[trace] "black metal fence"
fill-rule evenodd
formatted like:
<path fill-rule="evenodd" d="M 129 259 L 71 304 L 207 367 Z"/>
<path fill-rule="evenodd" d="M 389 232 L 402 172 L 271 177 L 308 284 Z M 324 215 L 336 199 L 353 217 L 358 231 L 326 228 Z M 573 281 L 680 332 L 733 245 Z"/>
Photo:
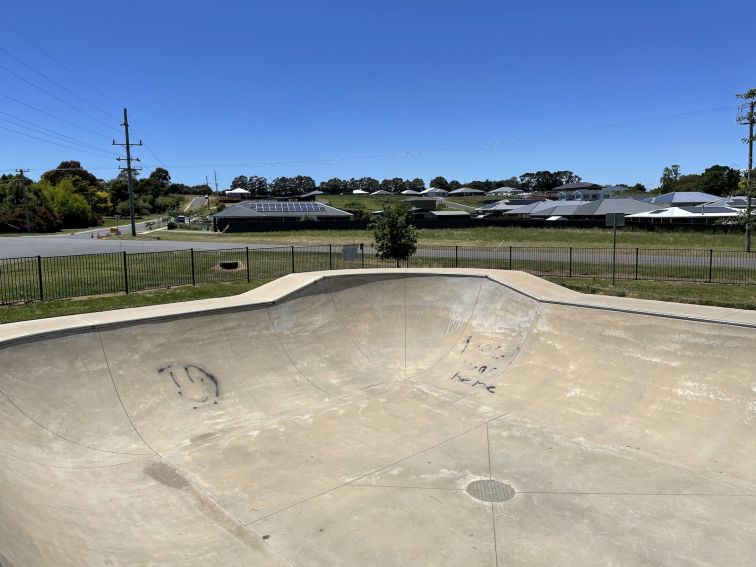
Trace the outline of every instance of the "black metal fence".
<path fill-rule="evenodd" d="M 233 248 L 218 250 L 184 250 L 138 253 L 115 253 L 46 257 L 31 257 L 0 259 L 0 304 L 5 304 L 147 290 L 179 286 L 226 282 L 248 282 L 279 277 L 289 273 L 350 268 L 379 268 L 396 267 L 396 261 L 379 260 L 372 245 L 344 245 L 295 246 L 263 248 Z M 520 270 L 543 276 L 608 278 L 646 280 L 663 280 L 720 283 L 756 284 L 756 253 L 714 250 L 617 248 L 615 257 L 612 248 L 528 247 L 419 246 L 415 255 L 401 263 L 401 267 L 448 267 Z"/>

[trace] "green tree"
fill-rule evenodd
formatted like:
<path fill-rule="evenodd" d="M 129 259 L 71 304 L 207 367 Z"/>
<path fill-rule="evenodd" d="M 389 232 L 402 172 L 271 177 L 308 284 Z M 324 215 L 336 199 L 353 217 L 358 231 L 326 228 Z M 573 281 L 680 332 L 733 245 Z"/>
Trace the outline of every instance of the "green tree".
<path fill-rule="evenodd" d="M 442 176 L 437 176 L 430 181 L 430 187 L 432 187 L 440 189 L 447 190 L 449 184 L 447 180 Z"/>
<path fill-rule="evenodd" d="M 41 189 L 51 209 L 60 220 L 64 228 L 85 228 L 94 224 L 95 220 L 91 207 L 84 196 L 75 191 L 73 180 L 69 178 L 64 178 L 58 184 L 54 185 L 45 180 L 40 181 Z"/>
<path fill-rule="evenodd" d="M 522 174 L 519 179 L 519 184 L 521 188 L 529 192 L 548 192 L 564 184 L 579 182 L 581 177 L 568 170 L 553 172 L 545 170 L 534 172 L 527 172 Z"/>
<path fill-rule="evenodd" d="M 675 187 L 681 176 L 680 171 L 680 165 L 674 164 L 664 168 L 660 181 L 660 185 L 659 189 L 663 192 L 667 192 L 676 191 Z"/>
<path fill-rule="evenodd" d="M 249 182 L 247 176 L 243 175 L 239 175 L 232 180 L 230 185 L 230 189 L 235 189 L 239 188 L 241 189 L 248 190 Z"/>
<path fill-rule="evenodd" d="M 424 181 L 420 178 L 415 178 L 407 182 L 407 189 L 411 189 L 417 191 L 421 191 L 425 189 Z"/>
<path fill-rule="evenodd" d="M 248 183 L 247 190 L 256 195 L 263 195 L 269 193 L 269 186 L 268 182 L 266 178 L 262 176 L 250 176 L 248 179 Z"/>
<path fill-rule="evenodd" d="M 728 196 L 736 194 L 741 176 L 739 170 L 726 166 L 714 165 L 704 170 L 700 177 L 700 182 L 701 190 L 719 196 Z"/>
<path fill-rule="evenodd" d="M 402 204 L 392 207 L 386 207 L 383 214 L 374 220 L 368 228 L 373 231 L 377 256 L 382 259 L 394 259 L 398 268 L 401 261 L 407 260 L 415 253 L 417 245 L 417 233 L 415 227 L 411 224 L 410 211 L 406 205 Z"/>

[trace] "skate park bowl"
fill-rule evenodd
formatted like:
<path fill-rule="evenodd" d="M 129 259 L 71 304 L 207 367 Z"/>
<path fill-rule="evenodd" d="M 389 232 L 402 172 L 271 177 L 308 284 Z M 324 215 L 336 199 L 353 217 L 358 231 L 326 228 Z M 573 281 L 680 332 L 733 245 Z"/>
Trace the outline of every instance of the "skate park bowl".
<path fill-rule="evenodd" d="M 0 327 L 0 562 L 3 567 L 138 565 L 300 566 L 365 565 L 756 565 L 756 313 L 731 309 L 584 295 L 517 271 L 396 269 L 295 273 L 239 296 L 11 324 Z"/>

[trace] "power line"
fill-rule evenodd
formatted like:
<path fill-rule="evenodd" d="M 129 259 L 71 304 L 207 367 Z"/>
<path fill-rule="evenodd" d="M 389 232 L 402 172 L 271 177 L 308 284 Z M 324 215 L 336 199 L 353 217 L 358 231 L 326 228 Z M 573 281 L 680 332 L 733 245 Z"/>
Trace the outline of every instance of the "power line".
<path fill-rule="evenodd" d="M 63 134 L 57 132 L 48 128 L 38 125 L 32 122 L 2 111 L 0 113 L 11 118 L 4 118 L 0 117 L 0 120 L 7 122 L 15 126 L 27 129 L 40 134 L 45 135 L 87 147 L 96 150 L 103 150 L 102 148 Z M 20 123 L 30 124 L 30 126 L 25 125 Z"/>
<path fill-rule="evenodd" d="M 0 18 L 0 22 L 10 29 L 40 52 L 46 56 L 65 70 L 72 76 L 89 87 L 101 96 L 107 99 L 110 98 L 91 83 L 77 74 L 77 73 L 57 59 L 47 51 L 41 47 L 1 17 Z"/>
<path fill-rule="evenodd" d="M 58 82 L 42 72 L 20 59 L 4 48 L 0 46 L 0 50 L 20 64 L 26 67 L 47 80 L 59 88 L 63 90 L 78 100 L 109 117 L 113 117 L 111 113 L 104 110 L 98 106 L 88 101 Z"/>
<path fill-rule="evenodd" d="M 5 20 L 0 17 L 0 22 L 10 29 L 32 46 L 62 68 L 70 75 L 80 81 L 102 97 L 110 102 L 119 106 L 124 106 L 112 97 L 106 94 L 93 84 L 82 77 L 61 61 L 56 58 L 46 50 L 37 44 L 24 34 Z M 165 167 L 161 160 L 150 147 L 145 146 L 145 148 L 159 163 Z M 142 130 L 146 137 L 146 132 L 139 122 L 134 122 L 131 127 L 136 126 L 136 130 Z M 103 112 L 105 111 L 90 103 L 86 103 Z M 65 90 L 69 91 L 57 83 L 53 82 Z M 80 100 L 85 101 L 77 96 Z M 7 51 L 3 49 L 7 54 Z"/>
<path fill-rule="evenodd" d="M 44 142 L 62 147 L 80 152 L 86 153 L 100 157 L 110 158 L 113 156 L 103 153 L 95 153 L 95 152 L 67 145 L 56 142 L 36 136 L 8 128 L 0 125 L 0 129 L 15 133 L 16 134 Z"/>
<path fill-rule="evenodd" d="M 171 164 L 164 166 L 179 169 L 219 167 L 264 167 L 297 165 L 320 164 L 416 157 L 435 154 L 475 149 L 483 149 L 501 146 L 512 146 L 527 142 L 554 137 L 571 136 L 597 131 L 661 123 L 676 120 L 732 111 L 733 106 L 726 106 L 672 114 L 617 123 L 587 127 L 525 137 L 517 139 L 510 138 L 453 146 L 379 154 L 359 156 L 349 156 L 318 159 L 260 162 L 218 163 L 184 164 Z"/>
<path fill-rule="evenodd" d="M 1 65 L 0 64 L 0 69 L 8 73 L 22 81 L 44 93 L 72 109 L 110 128 L 117 129 L 110 124 L 70 103 L 47 90 L 32 82 L 11 70 Z"/>
<path fill-rule="evenodd" d="M 725 112 L 731 112 L 734 107 L 730 105 L 681 113 L 677 113 L 604 125 L 600 125 L 537 135 L 516 139 L 510 138 L 464 145 L 380 154 L 360 156 L 327 158 L 306 160 L 300 160 L 257 162 L 182 164 L 159 164 L 164 167 L 174 169 L 242 167 L 269 167 L 289 165 L 297 165 L 320 164 L 400 158 L 410 158 L 439 153 L 473 149 L 482 149 L 500 146 L 510 146 L 551 137 L 570 136 L 597 131 L 653 124 Z M 156 167 L 156 164 L 145 164 L 146 167 Z M 44 168 L 36 168 L 35 170 L 47 170 Z"/>
<path fill-rule="evenodd" d="M 0 92 L 0 96 L 4 97 L 16 103 L 27 107 L 40 113 L 52 118 L 90 133 L 109 139 L 110 136 L 90 129 L 55 115 L 4 93 Z"/>

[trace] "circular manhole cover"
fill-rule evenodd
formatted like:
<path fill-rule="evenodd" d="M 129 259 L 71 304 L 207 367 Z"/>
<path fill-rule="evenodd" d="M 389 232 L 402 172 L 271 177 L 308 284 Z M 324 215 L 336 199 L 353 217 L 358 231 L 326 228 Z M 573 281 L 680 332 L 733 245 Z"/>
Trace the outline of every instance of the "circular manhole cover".
<path fill-rule="evenodd" d="M 515 495 L 515 491 L 509 484 L 494 480 L 478 480 L 472 482 L 467 486 L 466 490 L 472 497 L 485 502 L 504 502 L 512 499 Z"/>

